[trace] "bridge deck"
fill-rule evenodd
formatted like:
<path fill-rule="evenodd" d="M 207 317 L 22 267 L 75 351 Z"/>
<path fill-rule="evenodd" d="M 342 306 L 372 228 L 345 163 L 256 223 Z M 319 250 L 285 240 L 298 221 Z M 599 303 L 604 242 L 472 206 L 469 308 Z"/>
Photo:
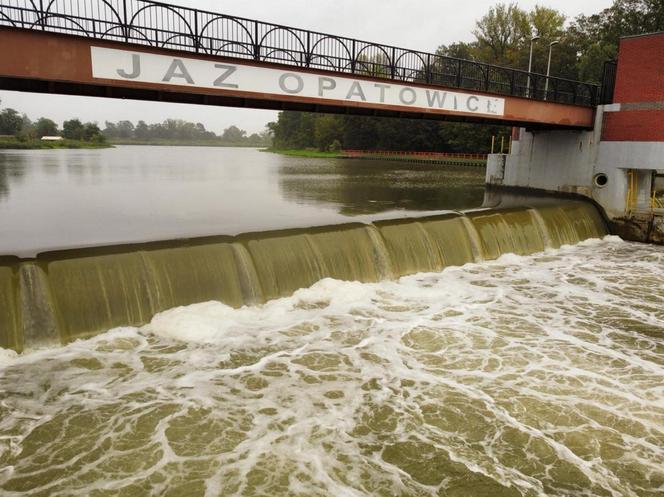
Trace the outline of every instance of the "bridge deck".
<path fill-rule="evenodd" d="M 41 2 L 26 0 L 0 0 L 0 31 L 2 46 L 13 48 L 0 54 L 0 88 L 18 90 L 266 108 L 463 120 L 550 127 L 592 127 L 592 108 L 600 97 L 599 86 L 485 64 L 214 13 L 142 0 L 85 0 Z M 154 68 L 161 63 L 157 57 L 181 58 L 185 68 L 199 60 L 232 65 L 234 76 L 251 81 L 283 77 L 284 71 L 291 73 L 276 90 L 237 83 L 205 86 L 187 78 L 178 80 L 182 67 L 174 67 L 168 84 L 153 77 L 117 78 L 112 67 L 101 77 L 92 71 L 102 63 L 94 64 L 92 47 L 124 51 L 111 56 L 106 51 L 106 62 L 123 61 L 125 74 L 131 74 L 132 54 L 142 56 L 141 63 Z M 56 62 L 64 67 L 54 70 Z"/>

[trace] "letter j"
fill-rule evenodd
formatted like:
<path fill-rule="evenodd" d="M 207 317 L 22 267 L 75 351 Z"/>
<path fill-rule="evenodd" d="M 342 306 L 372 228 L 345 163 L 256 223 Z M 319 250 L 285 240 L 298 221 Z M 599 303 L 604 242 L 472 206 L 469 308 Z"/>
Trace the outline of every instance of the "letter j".
<path fill-rule="evenodd" d="M 133 65 L 131 73 L 127 73 L 124 69 L 117 69 L 117 73 L 121 76 L 128 79 L 134 79 L 140 76 L 141 70 L 141 66 L 140 55 L 136 54 L 132 54 L 132 65 Z"/>

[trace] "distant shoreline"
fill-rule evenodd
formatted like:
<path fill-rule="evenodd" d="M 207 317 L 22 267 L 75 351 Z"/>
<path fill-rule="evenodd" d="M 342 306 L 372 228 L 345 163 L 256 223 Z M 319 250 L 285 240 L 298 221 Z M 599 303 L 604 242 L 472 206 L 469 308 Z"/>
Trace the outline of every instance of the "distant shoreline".
<path fill-rule="evenodd" d="M 55 141 L 36 139 L 21 140 L 15 137 L 0 137 L 0 150 L 37 150 L 41 149 L 45 150 L 50 149 L 97 149 L 112 148 L 117 145 L 154 146 L 181 146 L 204 147 L 243 148 L 267 148 L 266 144 L 226 143 L 221 143 L 213 141 L 152 140 L 108 140 L 105 142 L 89 142 L 77 140 L 70 140 L 66 139 Z"/>
<path fill-rule="evenodd" d="M 334 159 L 387 161 L 445 165 L 450 166 L 459 166 L 482 167 L 486 167 L 486 159 L 472 158 L 463 157 L 464 154 L 453 155 L 449 157 L 438 157 L 434 155 L 430 157 L 407 153 L 397 154 L 382 155 L 378 152 L 374 154 L 357 155 L 351 154 L 347 151 L 341 151 L 329 152 L 310 149 L 290 149 L 282 150 L 278 149 L 266 148 L 261 151 L 274 153 L 286 156 L 306 158 L 323 158 Z"/>
<path fill-rule="evenodd" d="M 151 146 L 185 146 L 208 147 L 221 147 L 264 148 L 268 145 L 262 144 L 232 143 L 226 143 L 210 140 L 205 140 L 201 141 L 195 140 L 173 140 L 169 139 L 159 140 L 141 140 L 129 139 L 125 140 L 119 139 L 113 139 L 108 141 L 113 145 L 128 145 Z"/>
<path fill-rule="evenodd" d="M 113 145 L 107 142 L 90 142 L 75 140 L 69 140 L 65 139 L 56 141 L 46 141 L 38 139 L 19 140 L 15 137 L 2 137 L 0 140 L 0 150 L 37 150 L 60 149 L 93 149 L 112 148 Z"/>
<path fill-rule="evenodd" d="M 342 152 L 330 152 L 306 149 L 281 149 L 265 148 L 261 151 L 268 152 L 288 156 L 296 157 L 311 158 L 345 158 Z"/>

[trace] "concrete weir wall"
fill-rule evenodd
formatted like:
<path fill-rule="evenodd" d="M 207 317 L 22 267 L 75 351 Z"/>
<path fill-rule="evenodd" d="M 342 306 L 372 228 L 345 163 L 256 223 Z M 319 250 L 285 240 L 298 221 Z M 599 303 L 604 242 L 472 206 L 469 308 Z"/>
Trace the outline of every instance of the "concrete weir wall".
<path fill-rule="evenodd" d="M 613 104 L 596 107 L 594 129 L 587 131 L 539 130 L 515 129 L 511 153 L 507 155 L 495 154 L 488 157 L 486 183 L 493 187 L 528 189 L 581 195 L 592 199 L 603 208 L 612 232 L 630 240 L 664 244 L 664 211 L 653 202 L 657 175 L 664 175 L 664 74 L 661 69 L 664 64 L 664 33 L 621 39 Z"/>
<path fill-rule="evenodd" d="M 446 214 L 421 218 L 378 221 L 372 224 L 352 224 L 186 240 L 177 240 L 137 245 L 76 249 L 41 254 L 35 259 L 0 258 L 0 347 L 22 350 L 64 343 L 94 335 L 118 326 L 138 326 L 148 323 L 156 313 L 173 307 L 214 300 L 236 307 L 260 303 L 287 295 L 327 277 L 343 280 L 373 282 L 419 272 L 439 271 L 446 267 L 496 258 L 507 252 L 524 255 L 606 234 L 606 228 L 597 210 L 588 202 L 563 202 L 558 204 Z"/>

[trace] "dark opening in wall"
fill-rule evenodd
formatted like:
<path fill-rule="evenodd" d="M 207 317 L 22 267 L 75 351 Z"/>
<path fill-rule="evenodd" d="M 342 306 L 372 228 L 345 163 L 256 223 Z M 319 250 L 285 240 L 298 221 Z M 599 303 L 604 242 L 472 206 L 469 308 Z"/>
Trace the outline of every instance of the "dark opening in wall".
<path fill-rule="evenodd" d="M 595 186 L 600 187 L 600 188 L 606 186 L 608 182 L 608 176 L 604 173 L 599 173 L 594 176 L 594 182 Z"/>

